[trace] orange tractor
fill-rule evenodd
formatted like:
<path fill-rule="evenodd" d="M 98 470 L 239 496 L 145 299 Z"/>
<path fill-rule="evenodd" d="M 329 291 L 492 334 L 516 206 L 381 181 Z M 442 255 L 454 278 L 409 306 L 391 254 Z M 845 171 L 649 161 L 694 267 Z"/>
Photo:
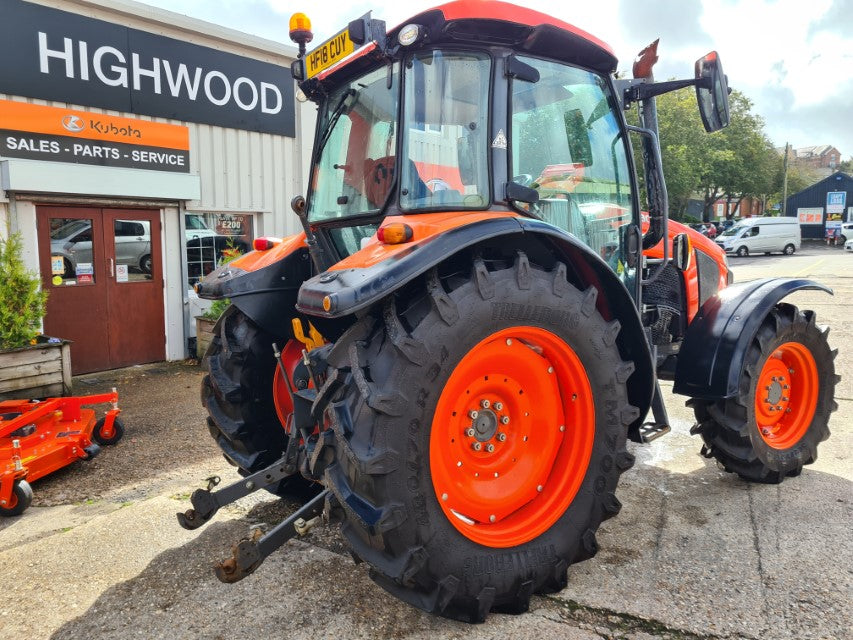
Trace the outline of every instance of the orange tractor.
<path fill-rule="evenodd" d="M 797 289 L 829 289 L 808 280 L 773 278 L 734 286 L 723 251 L 698 233 L 669 220 L 658 138 L 655 95 L 695 86 L 701 117 L 709 133 L 728 124 L 728 88 L 719 57 L 713 52 L 696 61 L 694 79 L 654 82 L 654 47 L 642 52 L 631 79 L 614 79 L 617 60 L 606 43 L 553 17 L 506 3 L 460 0 L 423 12 L 391 31 L 367 14 L 307 55 L 311 26 L 301 13 L 291 19 L 291 36 L 301 47 L 292 69 L 303 98 L 316 102 L 318 114 L 308 193 L 291 203 L 305 232 L 285 239 L 259 238 L 253 252 L 211 273 L 197 288 L 201 298 L 232 300 L 205 357 L 209 368 L 202 390 L 210 433 L 244 478 L 224 488 L 197 490 L 180 522 L 186 528 L 200 527 L 223 505 L 260 488 L 304 497 L 302 508 L 263 536 L 240 542 L 216 571 L 223 581 L 236 581 L 255 570 L 274 548 L 320 521 L 338 521 L 355 557 L 371 565 L 371 577 L 394 595 L 429 612 L 479 622 L 492 610 L 524 612 L 532 594 L 560 590 L 566 583 L 568 566 L 597 553 L 596 529 L 622 507 L 615 493 L 620 475 L 635 463 L 625 441 L 648 442 L 670 430 L 658 379 L 674 380 L 674 391 L 691 399 L 703 454 L 750 481 L 779 482 L 815 460 L 818 443 L 826 438 L 837 378 L 826 334 L 815 325 L 815 314 L 781 301 Z M 630 136 L 639 137 L 648 212 L 643 214 Z M 625 112 L 637 108 L 640 126 L 629 125 Z"/>

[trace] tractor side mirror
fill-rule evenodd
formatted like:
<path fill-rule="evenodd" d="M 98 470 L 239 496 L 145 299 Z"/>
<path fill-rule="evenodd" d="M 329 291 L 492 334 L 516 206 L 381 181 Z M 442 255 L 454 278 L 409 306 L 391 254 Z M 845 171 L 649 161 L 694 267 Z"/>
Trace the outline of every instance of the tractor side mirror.
<path fill-rule="evenodd" d="M 672 260 L 675 267 L 680 271 L 684 272 L 690 268 L 693 251 L 692 243 L 687 233 L 679 233 L 673 238 L 672 253 Z"/>
<path fill-rule="evenodd" d="M 714 50 L 695 62 L 695 68 L 697 100 L 703 124 L 707 132 L 712 132 L 720 130 L 729 124 L 729 109 L 727 77 L 724 75 L 719 55 Z"/>

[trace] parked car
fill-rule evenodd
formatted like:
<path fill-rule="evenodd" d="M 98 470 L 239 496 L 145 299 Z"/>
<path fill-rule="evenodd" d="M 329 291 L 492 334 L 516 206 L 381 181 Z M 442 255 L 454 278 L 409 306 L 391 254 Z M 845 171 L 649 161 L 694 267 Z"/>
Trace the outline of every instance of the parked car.
<path fill-rule="evenodd" d="M 845 247 L 846 248 L 847 241 L 853 239 L 853 222 L 842 223 L 841 230 L 841 234 L 838 239 Z"/>
<path fill-rule="evenodd" d="M 745 219 L 734 225 L 724 232 L 716 241 L 727 253 L 733 253 L 741 257 L 754 253 L 764 253 L 781 252 L 787 255 L 795 253 L 801 246 L 801 234 L 798 219 L 791 217 L 761 217 Z"/>
<path fill-rule="evenodd" d="M 711 223 L 705 222 L 700 223 L 695 223 L 688 226 L 698 231 L 707 237 L 711 238 L 715 238 L 717 234 L 717 229 L 715 225 Z"/>
<path fill-rule="evenodd" d="M 847 240 L 844 246 L 845 250 L 853 252 L 853 238 Z"/>

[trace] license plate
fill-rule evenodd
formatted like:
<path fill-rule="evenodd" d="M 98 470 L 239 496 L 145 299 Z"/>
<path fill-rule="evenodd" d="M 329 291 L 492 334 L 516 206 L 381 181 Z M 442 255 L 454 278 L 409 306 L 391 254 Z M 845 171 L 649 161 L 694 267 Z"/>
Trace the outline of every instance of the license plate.
<path fill-rule="evenodd" d="M 354 44 L 350 38 L 348 29 L 344 29 L 312 51 L 305 56 L 306 79 L 309 79 L 335 64 L 347 56 L 354 52 L 355 48 Z"/>

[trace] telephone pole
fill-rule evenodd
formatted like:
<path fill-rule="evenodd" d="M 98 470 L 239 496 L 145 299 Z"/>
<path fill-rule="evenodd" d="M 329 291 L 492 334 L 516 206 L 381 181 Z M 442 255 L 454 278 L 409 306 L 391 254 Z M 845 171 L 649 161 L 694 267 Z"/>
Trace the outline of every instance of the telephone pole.
<path fill-rule="evenodd" d="M 787 183 L 788 161 L 788 151 L 789 145 L 786 141 L 783 164 L 783 183 L 782 206 L 782 217 L 786 216 L 787 210 Z"/>

